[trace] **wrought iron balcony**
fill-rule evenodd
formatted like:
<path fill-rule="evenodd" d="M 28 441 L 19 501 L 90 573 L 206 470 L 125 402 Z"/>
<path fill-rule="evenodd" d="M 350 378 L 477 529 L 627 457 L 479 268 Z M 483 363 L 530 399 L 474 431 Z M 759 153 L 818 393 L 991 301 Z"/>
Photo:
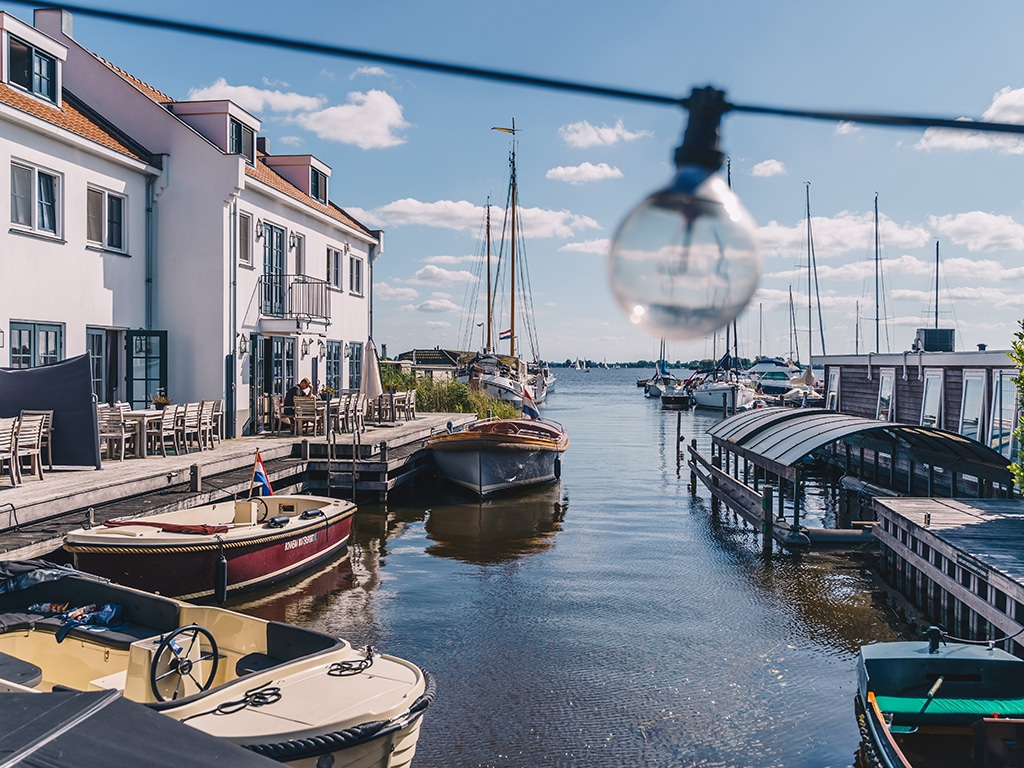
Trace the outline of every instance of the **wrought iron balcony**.
<path fill-rule="evenodd" d="M 304 275 L 274 274 L 264 274 L 259 278 L 258 293 L 260 300 L 260 312 L 263 317 L 330 323 L 331 317 L 329 285 L 326 281 Z"/>

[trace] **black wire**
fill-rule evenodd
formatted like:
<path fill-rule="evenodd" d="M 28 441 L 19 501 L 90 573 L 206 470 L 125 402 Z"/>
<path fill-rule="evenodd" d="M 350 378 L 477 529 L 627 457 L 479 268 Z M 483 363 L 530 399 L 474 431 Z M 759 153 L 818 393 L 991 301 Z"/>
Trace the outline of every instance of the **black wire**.
<path fill-rule="evenodd" d="M 382 53 L 250 32 L 238 31 L 212 26 L 94 8 L 82 5 L 64 4 L 43 8 L 68 10 L 79 14 L 113 21 L 159 28 L 291 50 L 379 62 L 443 73 L 605 97 L 689 108 L 689 98 L 673 96 L 596 85 Z M 938 128 L 1024 134 L 1024 125 L 916 116 L 882 115 L 865 113 L 794 109 L 752 105 L 726 104 L 725 111 L 837 121 L 844 121 L 894 127 Z M 39 7 L 36 3 L 25 0 L 8 0 L 9 4 Z"/>

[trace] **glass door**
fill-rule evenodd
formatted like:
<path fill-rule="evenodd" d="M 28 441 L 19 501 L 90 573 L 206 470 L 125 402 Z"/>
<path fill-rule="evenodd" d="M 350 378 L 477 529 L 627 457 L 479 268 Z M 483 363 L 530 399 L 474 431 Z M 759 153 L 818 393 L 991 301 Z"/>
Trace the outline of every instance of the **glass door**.
<path fill-rule="evenodd" d="M 131 404 L 133 409 L 150 409 L 153 396 L 158 394 L 173 395 L 167 392 L 167 331 L 136 331 L 128 330 L 126 334 L 126 400 Z"/>

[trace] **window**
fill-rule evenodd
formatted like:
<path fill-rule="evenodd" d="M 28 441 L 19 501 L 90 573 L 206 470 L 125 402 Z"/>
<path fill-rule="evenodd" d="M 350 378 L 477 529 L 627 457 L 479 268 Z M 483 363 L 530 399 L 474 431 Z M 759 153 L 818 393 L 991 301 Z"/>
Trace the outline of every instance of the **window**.
<path fill-rule="evenodd" d="M 239 261 L 244 264 L 252 265 L 252 220 L 250 215 L 246 213 L 239 213 L 238 220 L 238 253 Z"/>
<path fill-rule="evenodd" d="M 328 340 L 326 344 L 326 384 L 337 392 L 343 388 L 341 374 L 342 370 L 343 348 L 342 342 Z"/>
<path fill-rule="evenodd" d="M 327 249 L 327 281 L 333 288 L 342 289 L 342 254 L 340 250 L 329 247 Z"/>
<path fill-rule="evenodd" d="M 125 250 L 125 198 L 99 189 L 89 188 L 87 192 L 87 241 L 94 243 L 98 243 L 115 250 Z"/>
<path fill-rule="evenodd" d="M 363 344 L 360 342 L 350 342 L 348 346 L 349 348 L 349 388 L 358 388 L 361 383 L 361 378 L 363 351 Z"/>
<path fill-rule="evenodd" d="M 57 68 L 55 59 L 21 40 L 11 37 L 9 43 L 9 82 L 31 92 L 52 102 L 56 102 L 56 80 Z"/>
<path fill-rule="evenodd" d="M 263 313 L 272 316 L 281 316 L 284 310 L 285 260 L 285 229 L 264 221 L 263 226 L 264 254 L 264 270 L 263 283 L 264 287 L 263 304 Z"/>
<path fill-rule="evenodd" d="M 105 364 L 106 356 L 105 351 L 106 332 L 102 329 L 86 328 L 86 345 L 90 360 L 92 387 L 92 391 L 99 402 L 106 402 L 105 371 Z"/>
<path fill-rule="evenodd" d="M 11 223 L 36 231 L 56 236 L 58 231 L 60 179 L 57 175 L 26 165 L 12 163 L 11 180 Z"/>
<path fill-rule="evenodd" d="M 828 374 L 828 380 L 826 392 L 826 409 L 831 410 L 838 410 L 839 394 L 840 374 L 840 370 L 830 370 Z"/>
<path fill-rule="evenodd" d="M 294 232 L 291 236 L 292 240 L 292 246 L 294 253 L 294 275 L 305 275 L 305 248 L 304 250 L 305 241 L 303 236 Z"/>
<path fill-rule="evenodd" d="M 54 324 L 12 322 L 10 328 L 11 341 L 10 364 L 12 368 L 30 368 L 57 362 L 63 359 L 63 326 Z"/>
<path fill-rule="evenodd" d="M 326 204 L 328 199 L 327 192 L 327 176 L 323 173 L 316 169 L 311 167 L 310 170 L 310 196 L 314 198 L 322 203 Z"/>
<path fill-rule="evenodd" d="M 941 371 L 931 371 L 925 373 L 924 389 L 922 399 L 922 408 L 920 424 L 924 426 L 937 427 L 941 428 L 941 413 L 943 382 Z"/>
<path fill-rule="evenodd" d="M 876 412 L 876 419 L 887 421 L 893 421 L 894 414 L 893 401 L 895 374 L 895 369 L 884 369 L 880 371 L 879 382 L 879 391 L 878 402 Z"/>
<path fill-rule="evenodd" d="M 985 379 L 984 371 L 964 371 L 964 385 L 961 404 L 961 417 L 959 429 L 960 434 L 980 442 L 983 441 L 982 427 L 983 423 Z"/>
<path fill-rule="evenodd" d="M 253 129 L 234 119 L 230 119 L 229 128 L 229 154 L 243 155 L 249 165 L 254 165 L 254 154 L 255 134 Z"/>
<path fill-rule="evenodd" d="M 992 408 L 989 437 L 988 441 L 991 448 L 1009 459 L 1015 455 L 1016 443 L 1013 436 L 1013 431 L 1018 419 L 1017 408 L 1017 389 L 1013 380 L 1015 372 L 1011 370 L 995 370 L 993 374 Z"/>
<path fill-rule="evenodd" d="M 363 259 L 350 255 L 349 262 L 350 273 L 349 278 L 349 288 L 350 292 L 359 295 L 363 294 L 362 273 Z"/>

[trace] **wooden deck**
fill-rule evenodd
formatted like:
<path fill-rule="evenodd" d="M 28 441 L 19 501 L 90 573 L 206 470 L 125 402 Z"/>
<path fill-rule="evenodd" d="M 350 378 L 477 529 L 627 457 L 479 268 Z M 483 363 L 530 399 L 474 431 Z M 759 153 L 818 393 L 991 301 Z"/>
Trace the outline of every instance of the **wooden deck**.
<path fill-rule="evenodd" d="M 58 547 L 65 531 L 84 525 L 91 507 L 97 523 L 113 517 L 142 515 L 202 505 L 230 495 L 249 493 L 255 454 L 258 449 L 270 479 L 276 490 L 331 492 L 335 496 L 354 498 L 371 494 L 373 499 L 384 498 L 387 492 L 433 464 L 424 444 L 431 432 L 443 430 L 449 422 L 458 425 L 474 419 L 472 414 L 420 413 L 412 421 L 368 425 L 362 434 L 341 433 L 328 437 L 261 434 L 221 441 L 212 449 L 173 456 L 151 455 L 144 459 L 104 460 L 101 469 L 54 466 L 54 471 L 45 471 L 42 482 L 27 476 L 22 485 L 13 488 L 6 478 L 0 483 L 0 557 L 7 559 L 37 557 Z"/>
<path fill-rule="evenodd" d="M 883 570 L 890 582 L 933 622 L 940 623 L 954 636 L 973 639 L 1016 636 L 1016 652 L 1024 651 L 1024 635 L 1016 635 L 1024 630 L 1024 540 L 1020 535 L 1024 527 L 1024 501 L 1015 499 L 875 498 L 874 507 L 879 520 L 874 533 L 881 543 Z"/>

